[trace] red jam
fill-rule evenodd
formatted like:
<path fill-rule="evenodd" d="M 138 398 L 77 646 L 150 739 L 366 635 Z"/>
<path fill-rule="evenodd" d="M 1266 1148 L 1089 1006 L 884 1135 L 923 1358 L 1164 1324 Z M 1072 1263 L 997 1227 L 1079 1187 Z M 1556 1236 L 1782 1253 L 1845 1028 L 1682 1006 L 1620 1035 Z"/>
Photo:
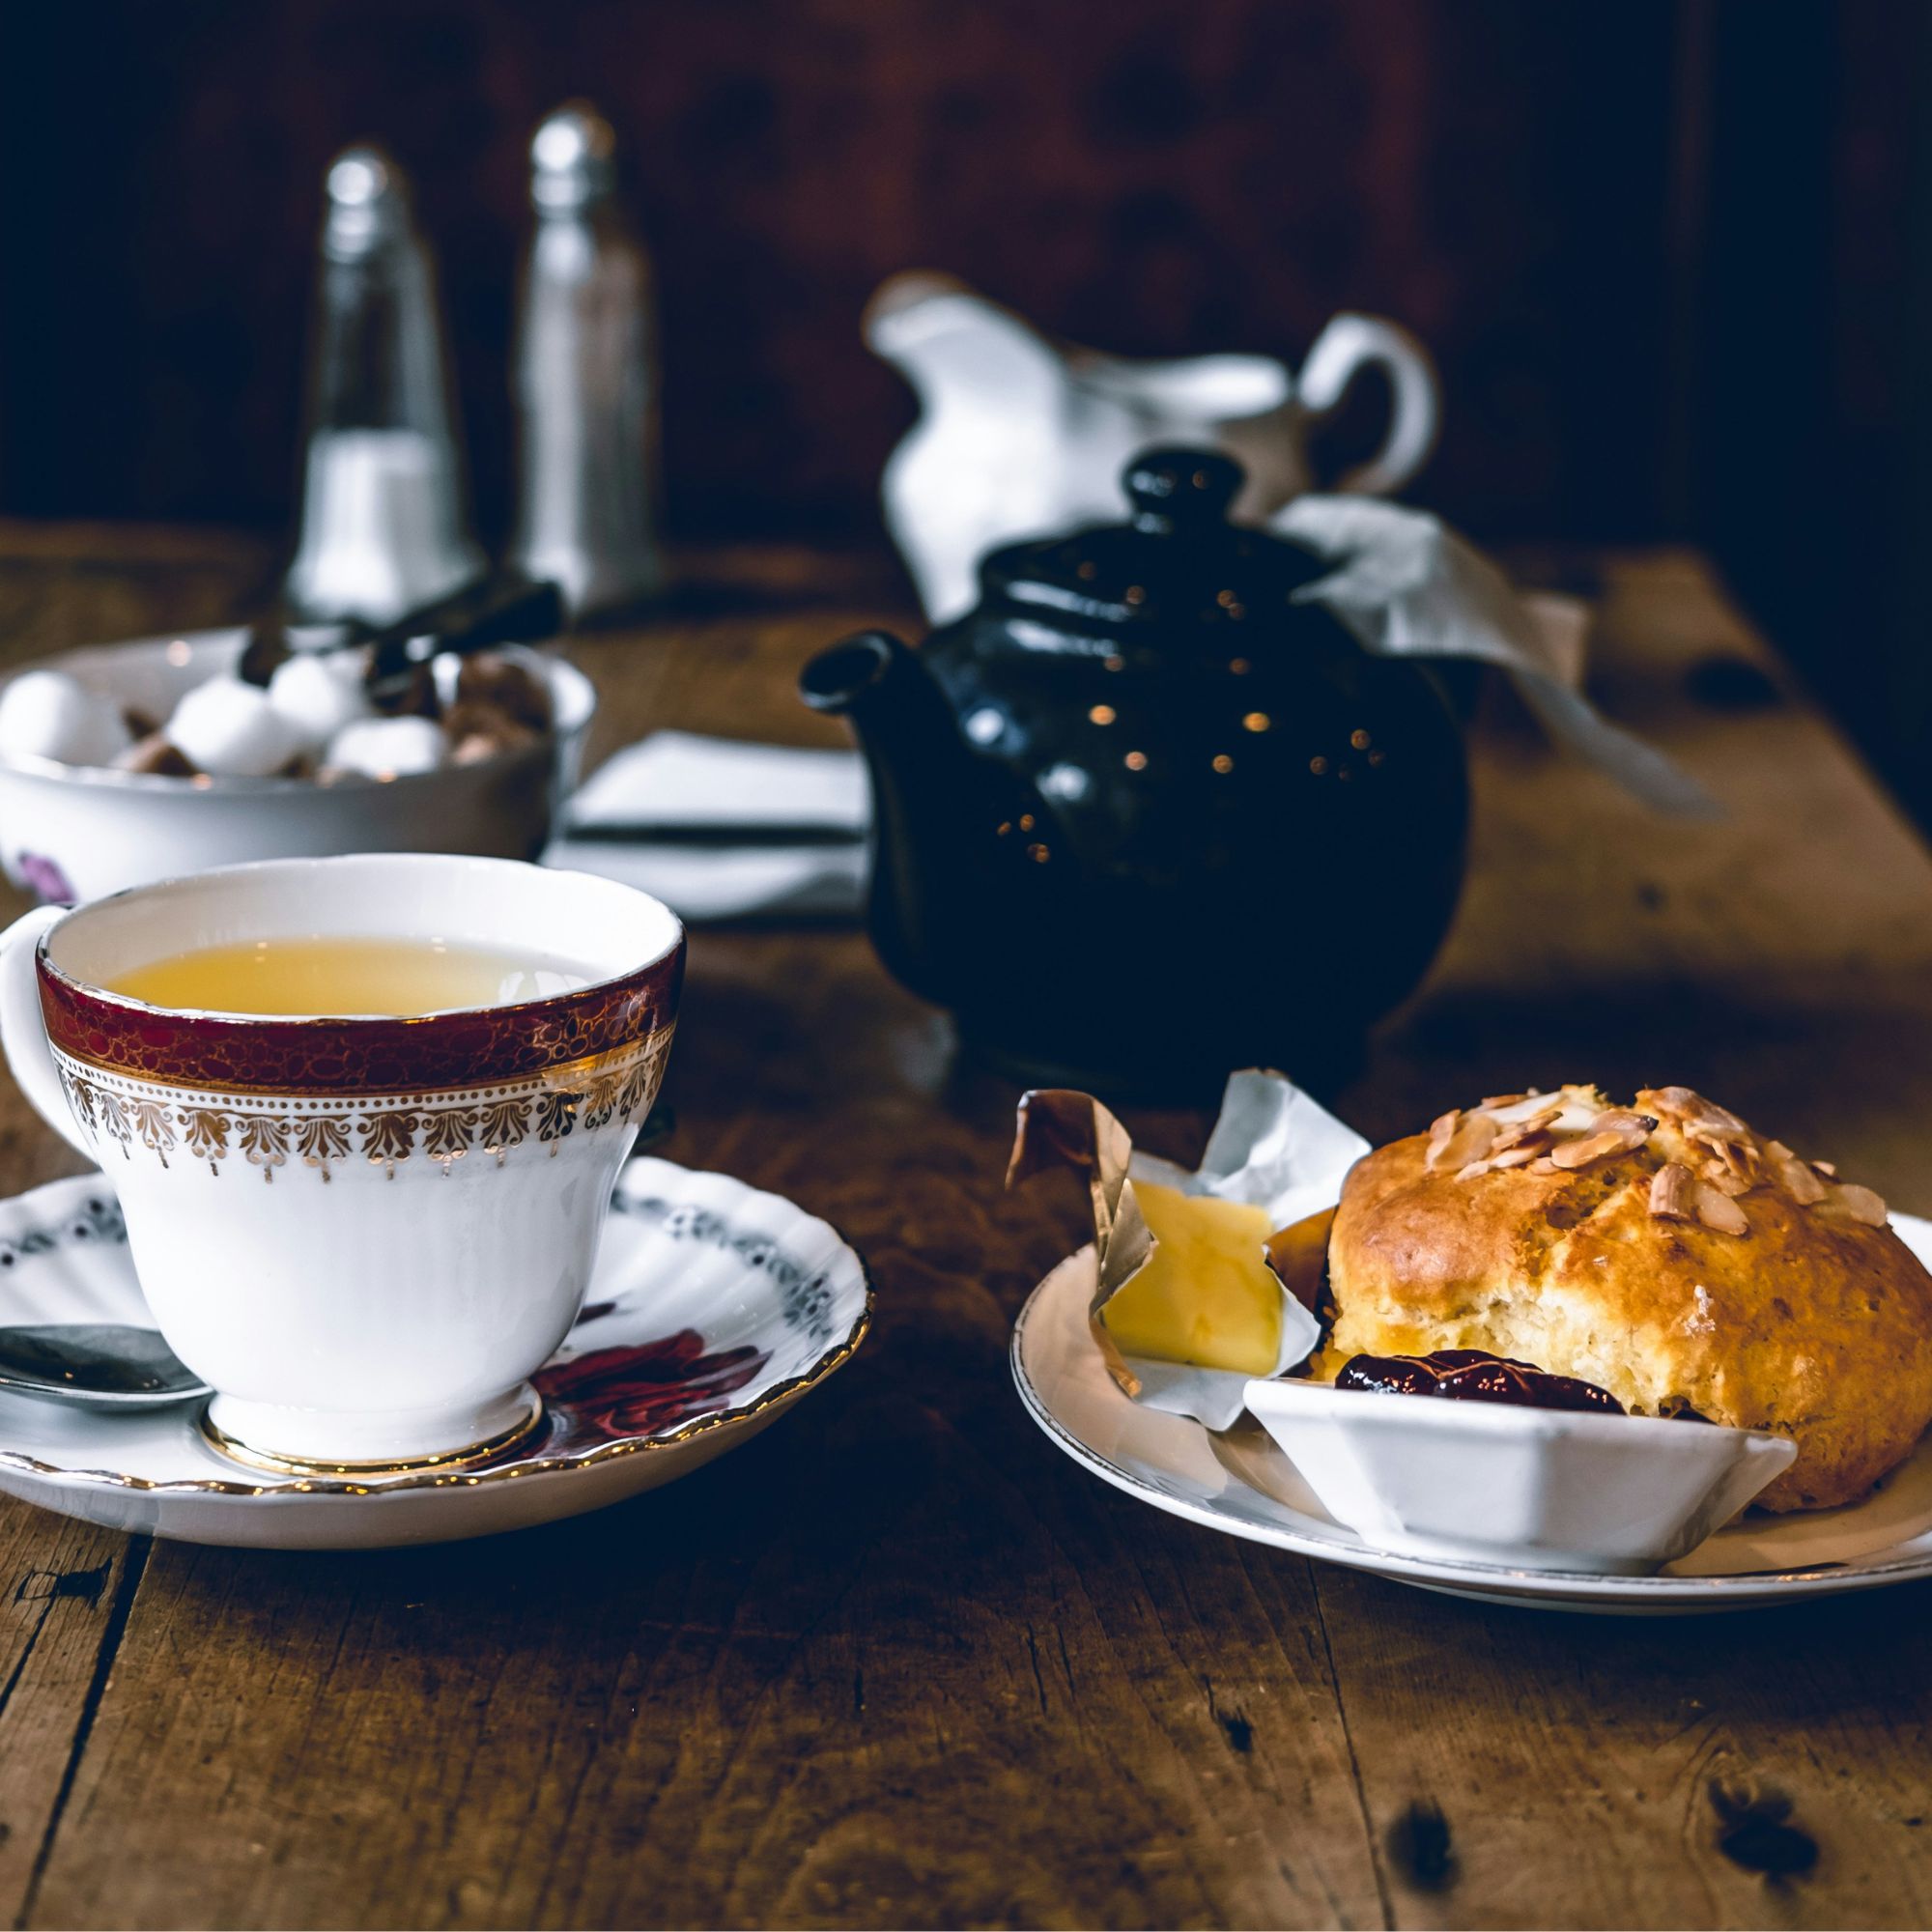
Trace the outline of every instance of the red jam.
<path fill-rule="evenodd" d="M 1446 1350 L 1420 1356 L 1354 1355 L 1338 1374 L 1334 1386 L 1384 1393 L 1432 1396 L 1576 1411 L 1623 1414 L 1623 1406 L 1605 1390 L 1579 1378 L 1551 1374 L 1531 1365 L 1476 1350 Z"/>

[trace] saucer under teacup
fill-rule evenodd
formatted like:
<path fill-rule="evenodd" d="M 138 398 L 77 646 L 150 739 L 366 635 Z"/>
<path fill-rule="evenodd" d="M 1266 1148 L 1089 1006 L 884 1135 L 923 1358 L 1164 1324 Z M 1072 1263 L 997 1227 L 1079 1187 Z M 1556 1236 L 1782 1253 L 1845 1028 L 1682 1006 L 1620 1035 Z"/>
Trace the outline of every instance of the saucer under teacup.
<path fill-rule="evenodd" d="M 396 1472 L 309 1473 L 246 1466 L 209 1439 L 202 1403 L 125 1414 L 73 1409 L 0 1392 L 0 1492 L 113 1528 L 186 1541 L 264 1548 L 343 1548 L 454 1540 L 506 1531 L 596 1509 L 686 1474 L 761 1430 L 850 1357 L 870 1324 L 871 1293 L 862 1258 L 832 1228 L 787 1201 L 730 1179 L 639 1155 L 621 1173 L 582 1312 L 565 1343 L 533 1378 L 542 1409 L 517 1439 L 484 1453 Z M 148 1321 L 117 1206 L 98 1176 L 83 1176 L 0 1203 L 0 1320 L 24 1322 Z"/>

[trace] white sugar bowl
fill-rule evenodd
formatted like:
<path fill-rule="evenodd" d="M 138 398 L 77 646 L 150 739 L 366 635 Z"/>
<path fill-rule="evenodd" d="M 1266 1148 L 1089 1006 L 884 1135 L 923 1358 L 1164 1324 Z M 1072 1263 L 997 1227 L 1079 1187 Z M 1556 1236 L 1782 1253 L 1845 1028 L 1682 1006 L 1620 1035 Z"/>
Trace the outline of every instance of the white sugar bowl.
<path fill-rule="evenodd" d="M 369 852 L 435 851 L 483 857 L 530 858 L 546 843 L 556 809 L 577 781 L 597 696 L 588 678 L 561 659 L 529 652 L 549 687 L 554 720 L 553 734 L 433 769 L 328 772 L 321 779 L 163 774 L 70 763 L 23 750 L 0 751 L 0 865 L 11 882 L 50 902 L 78 902 L 165 877 L 244 861 Z M 248 638 L 245 629 L 225 629 L 74 648 L 20 668 L 0 684 L 0 705 L 10 686 L 54 671 L 113 706 L 166 720 L 186 693 L 233 671 Z"/>

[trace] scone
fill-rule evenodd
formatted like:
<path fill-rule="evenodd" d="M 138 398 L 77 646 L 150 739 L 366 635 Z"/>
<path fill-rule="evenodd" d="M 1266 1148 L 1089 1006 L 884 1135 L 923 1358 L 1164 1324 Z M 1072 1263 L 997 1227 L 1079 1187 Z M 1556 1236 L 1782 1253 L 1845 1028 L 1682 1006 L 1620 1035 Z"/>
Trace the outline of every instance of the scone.
<path fill-rule="evenodd" d="M 1664 1417 L 1689 1411 L 1716 1423 L 1776 1431 L 1798 1441 L 1797 1461 L 1756 1499 L 1772 1511 L 1820 1508 L 1854 1500 L 1906 1458 L 1932 1417 L 1932 1277 L 1888 1226 L 1885 1204 L 1683 1087 L 1641 1092 L 1632 1109 L 1613 1108 L 1594 1087 L 1568 1087 L 1557 1093 L 1510 1096 L 1441 1116 L 1431 1132 L 1389 1144 L 1359 1160 L 1346 1180 L 1328 1249 L 1335 1317 L 1324 1364 L 1331 1374 L 1352 1354 L 1420 1354 L 1446 1348 L 1478 1348 L 1600 1385 L 1634 1413 Z"/>

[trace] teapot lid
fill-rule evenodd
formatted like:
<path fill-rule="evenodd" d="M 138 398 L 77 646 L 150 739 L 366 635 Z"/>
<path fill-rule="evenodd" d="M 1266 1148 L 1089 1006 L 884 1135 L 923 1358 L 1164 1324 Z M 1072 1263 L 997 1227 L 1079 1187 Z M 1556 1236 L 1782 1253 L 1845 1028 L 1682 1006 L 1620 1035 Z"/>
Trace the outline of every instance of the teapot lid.
<path fill-rule="evenodd" d="M 1241 466 L 1221 452 L 1166 445 L 1146 450 L 1130 462 L 1122 478 L 1133 510 L 1127 524 L 1090 526 L 1062 536 L 1006 547 L 990 553 L 981 563 L 982 611 L 998 606 L 1010 622 L 1030 621 L 1057 631 L 1235 623 L 1264 610 L 1277 613 L 1301 586 L 1326 574 L 1330 566 L 1308 547 L 1260 529 L 1230 524 L 1227 513 L 1246 477 Z"/>

